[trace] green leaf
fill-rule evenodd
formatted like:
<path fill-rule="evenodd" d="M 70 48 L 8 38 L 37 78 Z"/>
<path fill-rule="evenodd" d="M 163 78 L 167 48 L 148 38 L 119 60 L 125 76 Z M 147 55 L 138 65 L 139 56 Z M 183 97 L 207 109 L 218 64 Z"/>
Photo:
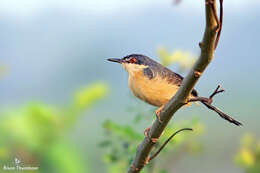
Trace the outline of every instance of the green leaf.
<path fill-rule="evenodd" d="M 108 131 L 113 132 L 111 133 L 118 135 L 116 136 L 127 138 L 131 140 L 142 140 L 143 136 L 144 135 L 141 135 L 134 130 L 131 126 L 125 125 L 126 126 L 116 124 L 116 123 L 110 120 L 107 120 L 103 125 L 104 128 Z"/>
<path fill-rule="evenodd" d="M 95 83 L 87 87 L 83 88 L 76 93 L 75 96 L 75 104 L 76 108 L 80 109 L 85 109 L 89 107 L 95 103 L 97 101 L 102 98 L 107 94 L 108 90 L 108 85 L 104 83 Z"/>

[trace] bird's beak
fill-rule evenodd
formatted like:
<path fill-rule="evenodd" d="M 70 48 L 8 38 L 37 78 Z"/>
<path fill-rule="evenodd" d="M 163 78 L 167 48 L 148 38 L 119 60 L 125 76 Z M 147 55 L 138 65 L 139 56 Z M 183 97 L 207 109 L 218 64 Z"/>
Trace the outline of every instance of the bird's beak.
<path fill-rule="evenodd" d="M 122 63 L 124 61 L 122 59 L 110 58 L 106 60 L 113 62 Z"/>

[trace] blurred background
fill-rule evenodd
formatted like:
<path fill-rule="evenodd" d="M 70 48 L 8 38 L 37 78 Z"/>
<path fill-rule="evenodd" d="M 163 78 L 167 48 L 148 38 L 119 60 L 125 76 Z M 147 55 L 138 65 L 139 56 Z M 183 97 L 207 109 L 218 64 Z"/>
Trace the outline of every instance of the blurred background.
<path fill-rule="evenodd" d="M 136 147 L 143 140 L 143 130 L 150 126 L 155 116 L 154 112 L 155 108 L 140 101 L 133 97 L 128 88 L 126 72 L 119 65 L 107 62 L 106 58 L 118 58 L 134 53 L 140 53 L 149 56 L 184 76 L 199 55 L 200 50 L 198 44 L 202 38 L 205 26 L 204 1 L 184 0 L 177 5 L 171 0 L 75 0 L 0 0 L 0 7 L 0 114 L 0 172 L 6 172 L 5 166 L 38 167 L 38 170 L 27 172 L 48 173 L 125 172 L 134 156 Z M 194 106 L 178 110 L 160 141 L 161 144 L 172 132 L 184 127 L 193 127 L 194 131 L 181 133 L 170 143 L 162 154 L 147 166 L 144 172 L 164 173 L 171 172 L 187 173 L 192 172 L 260 173 L 260 125 L 259 107 L 260 63 L 259 57 L 260 1 L 224 0 L 224 21 L 222 34 L 214 59 L 196 86 L 197 91 L 203 96 L 209 96 L 219 83 L 226 91 L 215 98 L 214 105 L 243 123 L 244 127 L 236 127 L 222 119 L 215 113 L 202 106 Z"/>

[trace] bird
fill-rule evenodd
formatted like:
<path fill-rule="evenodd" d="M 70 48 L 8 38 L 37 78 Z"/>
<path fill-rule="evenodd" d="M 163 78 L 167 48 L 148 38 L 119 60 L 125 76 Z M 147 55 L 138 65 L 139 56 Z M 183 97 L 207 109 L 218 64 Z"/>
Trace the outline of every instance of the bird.
<path fill-rule="evenodd" d="M 176 93 L 180 87 L 184 78 L 180 75 L 172 71 L 166 67 L 155 61 L 147 56 L 140 54 L 131 54 L 121 58 L 110 58 L 106 60 L 121 64 L 128 73 L 128 85 L 133 94 L 138 98 L 147 103 L 154 106 L 159 107 L 156 111 L 156 116 L 161 123 L 160 114 L 164 107 L 168 102 Z M 225 91 L 217 91 L 218 87 L 215 92 L 209 99 L 204 97 L 200 101 L 208 108 L 218 113 L 221 117 L 230 122 L 238 126 L 242 125 L 242 124 L 226 114 L 218 110 L 213 106 L 211 104 L 213 96 L 218 92 Z M 189 96 L 189 99 L 194 99 L 199 98 L 198 92 L 194 88 Z"/>

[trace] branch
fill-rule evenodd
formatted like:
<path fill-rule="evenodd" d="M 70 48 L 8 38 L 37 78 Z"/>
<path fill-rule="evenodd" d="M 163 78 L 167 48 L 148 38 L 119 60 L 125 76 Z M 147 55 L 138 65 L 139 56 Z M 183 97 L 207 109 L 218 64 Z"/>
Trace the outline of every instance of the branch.
<path fill-rule="evenodd" d="M 203 97 L 196 97 L 188 100 L 190 101 L 188 102 L 194 102 L 199 101 L 207 107 L 207 108 L 212 110 L 219 114 L 220 116 L 221 117 L 226 120 L 238 126 L 240 126 L 243 124 L 238 121 L 234 119 L 228 115 L 224 113 L 217 108 L 212 105 L 213 99 L 214 96 L 220 93 L 224 92 L 224 90 L 219 90 L 220 86 L 219 84 L 215 91 L 211 94 L 209 98 Z"/>
<path fill-rule="evenodd" d="M 223 19 L 223 0 L 219 0 L 220 4 L 220 19 L 219 23 L 220 23 L 218 30 L 217 37 L 215 43 L 215 49 L 216 49 L 218 44 L 222 29 Z"/>
<path fill-rule="evenodd" d="M 181 129 L 172 134 L 163 144 L 152 156 L 151 155 L 147 161 L 148 162 L 149 162 L 155 158 L 164 148 L 170 141 L 174 136 L 183 131 L 189 131 L 187 130 L 191 131 L 194 129 L 188 128 L 184 128 L 182 129 Z"/>
<path fill-rule="evenodd" d="M 214 56 L 215 45 L 217 30 L 217 23 L 214 15 L 216 7 L 216 4 L 214 0 L 214 9 L 208 4 L 209 0 L 205 0 L 206 16 L 206 26 L 202 42 L 200 44 L 201 49 L 201 53 L 199 58 L 193 67 L 188 74 L 184 79 L 180 88 L 173 98 L 166 104 L 164 108 L 161 112 L 160 117 L 162 123 L 157 119 L 153 124 L 150 131 L 148 136 L 152 138 L 159 138 L 162 133 L 173 116 L 174 113 L 189 101 L 189 96 L 192 90 L 199 79 L 201 75 L 212 60 Z M 135 173 L 140 172 L 143 167 L 144 167 L 146 162 L 149 157 L 149 153 L 153 150 L 154 144 L 148 137 L 145 137 L 142 143 L 138 146 L 136 154 L 131 166 L 128 170 L 128 173 Z"/>
<path fill-rule="evenodd" d="M 221 33 L 222 29 L 223 19 L 223 0 L 219 0 L 220 6 L 220 16 L 218 19 L 216 7 L 214 4 L 215 3 L 214 0 L 209 0 L 206 2 L 208 6 L 209 5 L 210 5 L 214 13 L 214 16 L 217 23 L 217 28 L 216 33 L 217 31 L 217 36 L 215 42 L 215 49 L 217 48 Z M 181 2 L 181 0 L 174 0 L 174 4 L 177 5 L 179 5 Z"/>

